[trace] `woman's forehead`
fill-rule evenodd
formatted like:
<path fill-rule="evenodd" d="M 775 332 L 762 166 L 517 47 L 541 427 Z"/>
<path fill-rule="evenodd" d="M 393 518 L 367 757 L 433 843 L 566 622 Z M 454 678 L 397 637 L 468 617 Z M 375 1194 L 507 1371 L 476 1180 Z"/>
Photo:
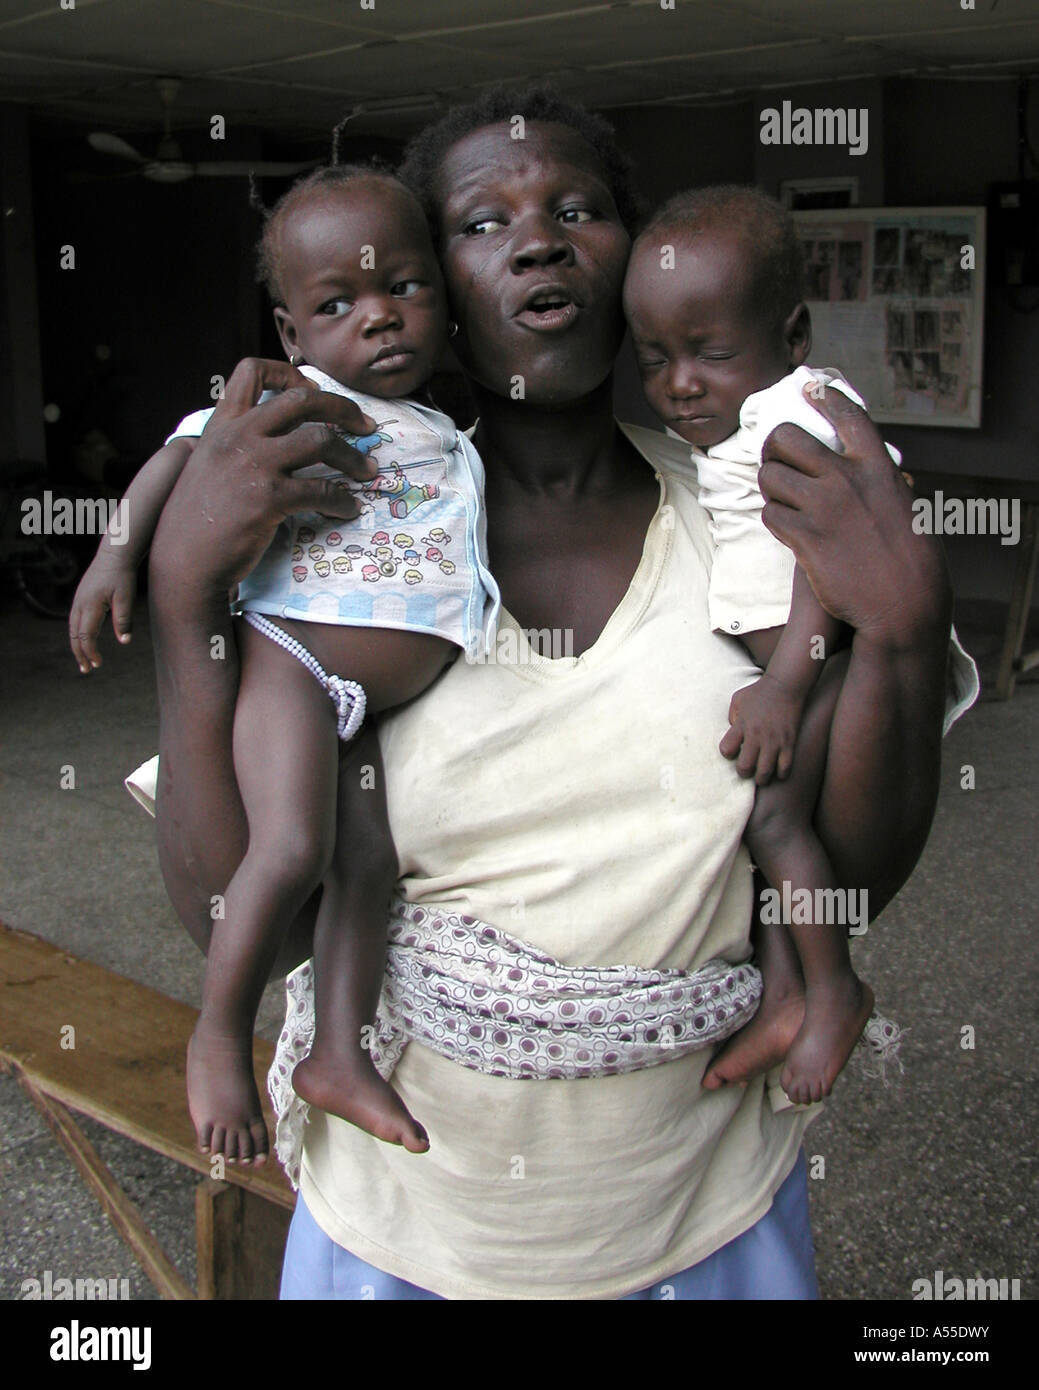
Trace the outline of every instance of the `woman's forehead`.
<path fill-rule="evenodd" d="M 606 172 L 598 155 L 579 132 L 563 124 L 552 122 L 521 122 L 517 120 L 480 127 L 461 137 L 444 153 L 437 181 L 437 200 L 441 207 L 465 198 L 477 190 L 488 191 L 513 183 L 536 179 L 544 182 L 568 179 L 597 182 L 608 188 Z"/>

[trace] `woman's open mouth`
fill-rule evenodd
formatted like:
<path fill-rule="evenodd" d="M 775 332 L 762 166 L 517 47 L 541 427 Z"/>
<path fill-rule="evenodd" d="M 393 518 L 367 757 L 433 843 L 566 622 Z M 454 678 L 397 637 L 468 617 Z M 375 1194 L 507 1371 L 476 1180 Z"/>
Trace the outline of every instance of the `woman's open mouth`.
<path fill-rule="evenodd" d="M 536 331 L 550 332 L 565 329 L 573 323 L 579 312 L 579 308 L 568 291 L 559 286 L 544 286 L 529 293 L 514 318 L 521 324 Z"/>

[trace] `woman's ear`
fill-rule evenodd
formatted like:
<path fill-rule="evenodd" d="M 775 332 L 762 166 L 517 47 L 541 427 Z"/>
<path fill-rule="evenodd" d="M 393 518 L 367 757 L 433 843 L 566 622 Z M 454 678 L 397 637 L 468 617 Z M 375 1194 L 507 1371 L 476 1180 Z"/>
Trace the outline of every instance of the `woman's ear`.
<path fill-rule="evenodd" d="M 274 308 L 273 313 L 276 326 L 286 358 L 291 359 L 300 352 L 297 331 L 291 315 L 287 309 L 279 306 Z"/>
<path fill-rule="evenodd" d="M 810 315 L 807 305 L 801 301 L 784 321 L 783 334 L 788 349 L 790 366 L 795 369 L 805 362 L 810 353 L 812 340 Z"/>

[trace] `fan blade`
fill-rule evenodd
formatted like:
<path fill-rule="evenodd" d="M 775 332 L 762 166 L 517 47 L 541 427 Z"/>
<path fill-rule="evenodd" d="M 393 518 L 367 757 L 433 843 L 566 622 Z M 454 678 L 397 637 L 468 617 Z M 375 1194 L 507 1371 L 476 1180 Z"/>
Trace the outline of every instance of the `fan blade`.
<path fill-rule="evenodd" d="M 78 185 L 87 184 L 93 182 L 106 182 L 117 181 L 132 178 L 137 179 L 141 177 L 140 171 L 136 169 L 126 170 L 117 173 L 99 174 L 83 171 L 73 171 L 65 175 L 66 181 L 71 184 Z"/>
<path fill-rule="evenodd" d="M 195 174 L 202 176 L 218 176 L 241 177 L 253 174 L 259 177 L 286 177 L 316 166 L 320 161 L 309 160 L 301 162 L 287 162 L 211 161 L 201 162 L 195 165 Z"/>
<path fill-rule="evenodd" d="M 96 132 L 88 135 L 88 142 L 92 148 L 100 152 L 123 158 L 130 159 L 138 163 L 144 163 L 145 159 L 127 142 L 120 137 L 107 133 Z"/>

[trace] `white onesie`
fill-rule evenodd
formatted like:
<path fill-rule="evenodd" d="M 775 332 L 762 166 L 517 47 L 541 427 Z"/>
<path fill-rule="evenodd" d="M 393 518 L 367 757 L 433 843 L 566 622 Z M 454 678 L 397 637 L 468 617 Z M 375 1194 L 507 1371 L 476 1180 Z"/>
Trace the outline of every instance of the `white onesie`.
<path fill-rule="evenodd" d="M 832 386 L 864 408 L 864 401 L 837 370 L 800 367 L 770 387 L 748 396 L 741 407 L 739 428 L 725 440 L 705 451 L 692 446 L 689 451 L 698 473 L 699 499 L 708 514 L 715 549 L 709 585 L 708 608 L 712 629 L 734 636 L 784 625 L 789 617 L 796 560 L 791 549 L 774 537 L 761 520 L 764 500 L 757 481 L 763 445 L 771 431 L 785 421 L 798 425 L 837 453 L 844 452 L 834 428 L 802 393 L 811 383 Z M 950 631 L 950 654 L 948 704 L 944 722 L 945 733 L 977 697 L 976 674 L 965 674 L 973 665 L 952 627 Z M 901 467 L 901 453 L 888 442 L 887 449 L 895 463 Z"/>
<path fill-rule="evenodd" d="M 709 514 L 711 532 L 716 546 L 709 591 L 709 613 L 713 629 L 737 636 L 786 624 L 789 617 L 795 561 L 792 551 L 769 532 L 760 518 L 765 503 L 757 481 L 762 449 L 767 436 L 782 422 L 797 424 L 839 454 L 843 451 L 835 430 L 802 394 L 805 386 L 816 382 L 836 388 L 862 407 L 863 400 L 836 369 L 817 370 L 802 366 L 766 389 L 749 395 L 741 407 L 739 428 L 723 442 L 704 451 L 692 446 L 690 454 L 698 472 L 699 500 Z M 889 444 L 890 456 L 900 465 L 902 456 Z"/>

